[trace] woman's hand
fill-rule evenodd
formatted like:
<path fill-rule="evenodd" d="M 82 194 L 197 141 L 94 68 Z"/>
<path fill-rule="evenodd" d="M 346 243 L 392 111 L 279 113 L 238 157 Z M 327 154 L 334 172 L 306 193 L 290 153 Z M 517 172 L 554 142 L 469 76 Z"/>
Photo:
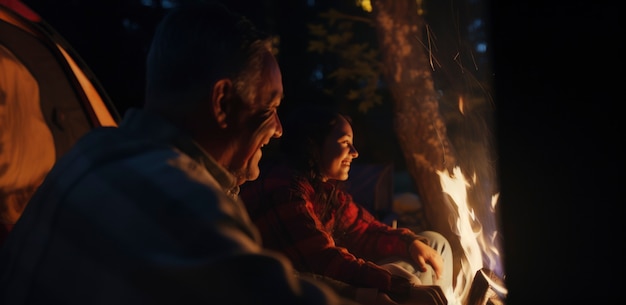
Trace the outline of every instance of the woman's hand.
<path fill-rule="evenodd" d="M 408 250 L 410 256 L 416 264 L 416 266 L 420 271 L 425 272 L 427 271 L 427 265 L 429 265 L 433 268 L 438 280 L 443 273 L 443 260 L 437 251 L 421 241 L 415 239 L 409 246 Z"/>

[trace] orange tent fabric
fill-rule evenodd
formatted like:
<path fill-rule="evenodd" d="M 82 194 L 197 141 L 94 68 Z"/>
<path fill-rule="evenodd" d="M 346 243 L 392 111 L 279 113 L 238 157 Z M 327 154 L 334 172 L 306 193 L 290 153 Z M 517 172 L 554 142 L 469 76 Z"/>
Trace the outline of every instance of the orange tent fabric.
<path fill-rule="evenodd" d="M 100 126 L 116 126 L 120 118 L 112 103 L 94 75 L 64 39 L 36 13 L 18 0 L 0 0 L 0 244 L 20 216 L 28 201 L 56 160 L 69 149 L 72 144 L 89 129 Z"/>

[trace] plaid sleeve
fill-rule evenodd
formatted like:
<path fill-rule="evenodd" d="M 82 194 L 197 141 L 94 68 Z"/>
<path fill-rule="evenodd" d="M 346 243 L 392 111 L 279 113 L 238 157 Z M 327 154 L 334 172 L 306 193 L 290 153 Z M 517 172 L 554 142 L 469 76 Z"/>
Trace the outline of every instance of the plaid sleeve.
<path fill-rule="evenodd" d="M 340 241 L 342 245 L 350 249 L 351 252 L 360 257 L 370 260 L 377 261 L 384 258 L 392 256 L 397 256 L 410 259 L 408 251 L 408 245 L 416 239 L 427 242 L 426 238 L 416 234 L 407 228 L 394 228 L 376 219 L 368 210 L 354 202 L 349 194 L 343 193 L 343 211 L 341 218 L 338 222 L 340 226 L 336 234 L 337 236 L 336 241 Z"/>
<path fill-rule="evenodd" d="M 343 247 L 337 246 L 332 235 L 324 226 L 314 211 L 313 204 L 304 193 L 295 189 L 279 188 L 271 194 L 272 207 L 256 218 L 255 223 L 261 232 L 265 246 L 279 251 L 285 254 L 299 271 L 315 273 L 333 278 L 356 286 L 373 287 L 388 290 L 390 285 L 391 274 L 386 270 L 368 261 L 358 258 Z"/>

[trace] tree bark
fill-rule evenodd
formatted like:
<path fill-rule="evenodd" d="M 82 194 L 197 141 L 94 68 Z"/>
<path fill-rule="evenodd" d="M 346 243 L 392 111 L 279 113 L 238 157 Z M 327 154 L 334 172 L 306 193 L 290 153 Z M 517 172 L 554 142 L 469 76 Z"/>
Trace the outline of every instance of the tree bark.
<path fill-rule="evenodd" d="M 451 173 L 458 162 L 447 135 L 446 126 L 440 113 L 438 96 L 433 83 L 431 67 L 427 48 L 422 44 L 425 22 L 422 16 L 418 15 L 418 6 L 414 0 L 371 0 L 383 65 L 383 73 L 393 98 L 394 108 L 394 128 L 407 165 L 407 169 L 413 180 L 424 205 L 427 229 L 436 231 L 444 235 L 452 245 L 455 262 L 453 273 L 456 279 L 459 269 L 460 257 L 465 256 L 458 237 L 451 229 L 454 215 L 459 214 L 446 202 L 438 173 L 442 171 Z"/>

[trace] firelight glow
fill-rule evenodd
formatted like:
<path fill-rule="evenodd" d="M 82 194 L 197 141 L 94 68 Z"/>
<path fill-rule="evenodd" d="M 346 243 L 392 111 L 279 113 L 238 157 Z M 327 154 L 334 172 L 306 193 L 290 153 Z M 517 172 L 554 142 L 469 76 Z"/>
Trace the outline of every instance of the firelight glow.
<path fill-rule="evenodd" d="M 450 213 L 449 223 L 451 230 L 458 236 L 463 252 L 461 259 L 461 268 L 456 277 L 456 283 L 453 292 L 445 292 L 450 304 L 465 304 L 475 275 L 484 266 L 502 277 L 502 264 L 500 260 L 500 252 L 495 242 L 498 235 L 497 228 L 485 226 L 482 224 L 496 224 L 492 219 L 479 219 L 474 210 L 468 203 L 467 196 L 467 190 L 476 184 L 476 178 L 470 179 L 471 183 L 466 179 L 460 168 L 456 166 L 451 174 L 446 171 L 438 171 L 443 192 L 447 194 L 446 201 L 451 211 L 455 211 L 459 214 Z M 495 207 L 497 203 L 498 195 L 491 196 L 491 202 L 487 203 L 489 208 L 488 216 L 495 218 Z M 499 293 L 506 294 L 506 289 L 498 286 Z"/>

